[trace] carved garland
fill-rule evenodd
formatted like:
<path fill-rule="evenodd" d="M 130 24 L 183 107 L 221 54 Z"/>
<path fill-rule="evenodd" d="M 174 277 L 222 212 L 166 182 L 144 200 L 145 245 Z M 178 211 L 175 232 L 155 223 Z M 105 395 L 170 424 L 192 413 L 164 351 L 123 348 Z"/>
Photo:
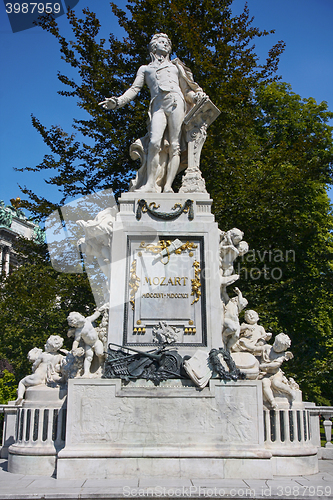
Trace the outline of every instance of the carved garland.
<path fill-rule="evenodd" d="M 209 354 L 209 360 L 214 370 L 222 380 L 231 380 L 236 381 L 239 379 L 245 379 L 245 374 L 240 371 L 237 367 L 230 353 L 222 348 L 217 349 L 212 349 Z M 220 360 L 219 355 L 222 355 L 224 360 L 228 366 L 229 372 L 225 369 Z"/>
<path fill-rule="evenodd" d="M 159 219 L 166 220 L 173 220 L 179 217 L 183 213 L 188 213 L 189 220 L 193 220 L 194 216 L 193 204 L 193 200 L 187 199 L 184 205 L 174 212 L 167 213 L 165 212 L 157 212 L 157 210 L 160 206 L 153 202 L 148 205 L 145 199 L 139 199 L 138 202 L 136 216 L 137 220 L 141 220 L 142 213 L 148 213 L 153 216 Z M 180 204 L 176 204 L 173 208 L 174 210 L 178 205 L 178 208 Z"/>

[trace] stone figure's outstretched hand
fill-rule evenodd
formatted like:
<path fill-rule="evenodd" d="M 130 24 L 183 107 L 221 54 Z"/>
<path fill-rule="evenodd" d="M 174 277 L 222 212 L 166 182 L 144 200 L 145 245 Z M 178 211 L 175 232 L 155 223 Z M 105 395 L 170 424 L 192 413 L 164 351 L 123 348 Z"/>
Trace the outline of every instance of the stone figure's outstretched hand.
<path fill-rule="evenodd" d="M 285 352 L 285 356 L 284 356 L 286 361 L 293 359 L 294 356 L 292 352 L 288 351 Z"/>
<path fill-rule="evenodd" d="M 116 97 L 109 97 L 111 98 L 107 98 L 103 101 L 99 103 L 103 108 L 108 110 L 112 110 L 116 108 L 118 103 Z"/>
<path fill-rule="evenodd" d="M 196 103 L 208 98 L 207 94 L 205 92 L 201 91 L 197 92 L 196 92 L 195 96 L 193 97 L 195 98 L 193 98 Z"/>

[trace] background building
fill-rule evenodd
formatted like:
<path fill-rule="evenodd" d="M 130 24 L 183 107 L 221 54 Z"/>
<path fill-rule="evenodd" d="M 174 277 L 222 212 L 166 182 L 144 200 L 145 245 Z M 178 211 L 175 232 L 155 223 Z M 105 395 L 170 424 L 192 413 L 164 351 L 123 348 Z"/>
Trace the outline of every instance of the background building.
<path fill-rule="evenodd" d="M 20 203 L 20 198 L 11 199 L 11 205 L 6 205 L 1 199 L 0 204 L 0 274 L 8 275 L 9 273 L 19 265 L 19 259 L 13 247 L 14 242 L 18 235 L 34 241 L 42 243 L 45 238 L 44 231 L 35 223 L 27 218 L 24 213 L 19 207 Z"/>

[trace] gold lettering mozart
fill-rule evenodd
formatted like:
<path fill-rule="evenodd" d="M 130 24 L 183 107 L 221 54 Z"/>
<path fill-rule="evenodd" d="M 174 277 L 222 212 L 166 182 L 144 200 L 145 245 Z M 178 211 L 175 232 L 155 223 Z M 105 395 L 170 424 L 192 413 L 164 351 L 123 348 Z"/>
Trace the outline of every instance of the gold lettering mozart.
<path fill-rule="evenodd" d="M 145 277 L 145 283 L 149 285 L 150 286 L 155 285 L 166 286 L 170 285 L 175 286 L 179 285 L 180 286 L 186 286 L 186 283 L 188 279 L 188 277 L 179 277 L 175 276 L 177 277 Z"/>

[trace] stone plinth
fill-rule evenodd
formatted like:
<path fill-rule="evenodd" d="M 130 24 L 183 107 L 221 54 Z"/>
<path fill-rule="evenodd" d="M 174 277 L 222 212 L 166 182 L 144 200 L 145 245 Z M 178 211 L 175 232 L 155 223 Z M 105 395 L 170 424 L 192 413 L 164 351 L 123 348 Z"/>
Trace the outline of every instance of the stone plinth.
<path fill-rule="evenodd" d="M 221 346 L 221 312 L 219 270 L 219 236 L 218 227 L 211 212 L 211 201 L 208 194 L 186 193 L 169 194 L 141 193 L 124 193 L 119 200 L 120 209 L 113 227 L 110 292 L 109 342 L 145 350 L 154 346 L 153 328 L 160 321 L 164 321 L 170 326 L 179 329 L 179 337 L 175 345 L 181 354 L 191 355 L 200 347 L 212 348 Z"/>
<path fill-rule="evenodd" d="M 246 381 L 226 383 L 219 380 L 211 380 L 209 388 L 199 390 L 187 381 L 167 381 L 156 387 L 151 382 L 139 381 L 125 385 L 119 380 L 90 380 L 76 379 L 69 382 L 66 447 L 58 453 L 57 473 L 59 478 L 82 477 L 141 477 L 145 476 L 222 478 L 227 477 L 246 477 L 267 478 L 272 477 L 271 452 L 265 449 L 264 440 L 261 383 L 257 381 Z"/>
<path fill-rule="evenodd" d="M 57 452 L 64 446 L 66 430 L 65 428 L 66 420 L 66 398 L 67 394 L 66 390 L 59 388 L 51 388 L 44 385 L 40 385 L 26 389 L 25 399 L 22 406 L 18 409 L 16 422 L 15 443 L 10 446 L 8 450 L 8 471 L 16 474 L 39 475 L 51 476 L 55 473 Z"/>

